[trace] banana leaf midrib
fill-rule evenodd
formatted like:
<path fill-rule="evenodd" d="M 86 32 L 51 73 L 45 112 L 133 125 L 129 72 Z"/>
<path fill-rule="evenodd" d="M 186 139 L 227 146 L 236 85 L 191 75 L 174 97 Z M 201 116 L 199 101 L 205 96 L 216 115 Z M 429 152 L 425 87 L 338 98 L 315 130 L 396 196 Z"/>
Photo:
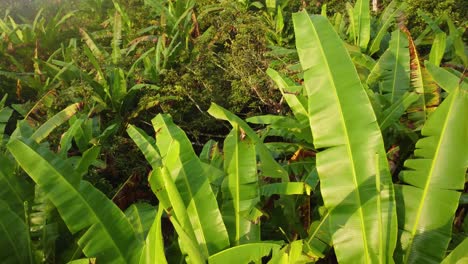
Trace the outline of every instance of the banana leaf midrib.
<path fill-rule="evenodd" d="M 238 143 L 239 137 L 237 131 L 237 126 L 236 126 L 234 131 L 236 131 L 235 135 L 234 135 L 236 143 L 235 146 L 234 150 L 235 160 L 235 171 L 236 179 L 235 189 L 236 195 L 234 203 L 235 203 L 235 208 L 234 208 L 236 230 L 235 238 L 236 244 L 239 244 L 240 240 L 240 216 L 238 212 L 240 211 L 240 183 L 239 178 L 240 172 L 239 163 L 240 165 L 239 156 L 239 146 L 238 148 L 239 141 Z M 228 175 L 228 177 L 230 176 L 232 175 Z"/>
<path fill-rule="evenodd" d="M 92 214 L 98 222 L 93 223 L 85 229 L 88 230 L 93 225 L 99 225 L 104 230 L 106 235 L 109 239 L 115 248 L 120 249 L 117 251 L 119 254 L 119 258 L 125 261 L 127 259 L 118 245 L 117 245 L 112 236 L 111 237 L 112 232 L 109 232 L 108 228 L 103 223 L 102 219 L 97 215 L 93 209 L 79 191 L 75 191 L 81 186 L 81 182 L 85 181 L 80 181 L 77 187 L 73 186 L 67 179 L 63 178 L 62 174 L 57 170 L 55 168 L 51 163 L 40 155 L 36 150 L 31 148 L 21 140 L 16 139 L 11 143 L 18 142 L 28 148 L 30 148 L 36 157 L 36 160 L 42 160 L 46 163 L 44 164 L 55 172 L 55 174 L 59 176 L 58 178 L 63 180 L 67 186 L 74 190 L 76 194 L 82 202 Z M 22 163 L 20 160 L 18 163 Z"/>
<path fill-rule="evenodd" d="M 437 160 L 438 154 L 441 148 L 442 143 L 444 136 L 447 131 L 447 124 L 449 123 L 449 119 L 450 115 L 453 110 L 453 104 L 455 101 L 455 95 L 458 94 L 453 94 L 450 102 L 450 106 L 442 127 L 440 136 L 438 141 L 438 145 L 435 151 L 434 156 L 432 160 L 430 169 L 428 173 L 428 178 L 426 182 L 424 187 L 420 205 L 417 210 L 417 214 L 416 216 L 415 223 L 411 232 L 411 241 L 407 248 L 407 252 L 411 252 L 411 250 L 416 233 L 417 232 L 423 208 L 425 205 L 428 192 L 431 182 L 435 165 L 437 164 Z M 405 259 L 405 263 L 408 263 L 408 260 L 411 254 L 406 254 Z"/>
<path fill-rule="evenodd" d="M 311 20 L 309 18 L 308 23 L 310 23 L 313 30 L 314 34 L 321 44 L 319 47 L 322 59 L 322 62 L 326 65 L 327 73 L 329 79 L 331 83 L 333 88 L 333 93 L 338 103 L 341 116 L 340 120 L 342 125 L 344 129 L 345 137 L 347 140 L 346 149 L 352 165 L 352 171 L 353 181 L 355 185 L 356 189 L 356 197 L 359 203 L 357 204 L 361 204 L 361 197 L 357 180 L 357 174 L 355 170 L 355 166 L 354 157 L 351 145 L 349 141 L 349 136 L 347 124 L 342 107 L 341 101 L 339 97 L 335 88 L 336 87 L 332 72 L 329 70 L 331 69 L 326 58 L 327 57 L 323 48 L 322 41 L 317 32 Z M 363 211 L 361 205 L 357 210 L 359 211 L 361 229 L 363 233 L 363 239 L 365 252 L 368 263 L 370 263 L 370 257 L 368 249 L 368 244 L 366 231 L 365 227 L 365 223 L 363 222 L 364 216 Z M 335 145 L 331 147 L 336 147 Z M 320 155 L 320 153 L 317 154 Z"/>

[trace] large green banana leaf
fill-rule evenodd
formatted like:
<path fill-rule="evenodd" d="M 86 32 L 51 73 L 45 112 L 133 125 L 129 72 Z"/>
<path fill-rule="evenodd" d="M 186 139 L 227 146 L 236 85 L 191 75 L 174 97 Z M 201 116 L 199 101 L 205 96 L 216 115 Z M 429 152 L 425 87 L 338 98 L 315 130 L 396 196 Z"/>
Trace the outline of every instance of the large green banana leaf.
<path fill-rule="evenodd" d="M 392 33 L 391 41 L 390 39 L 389 47 L 380 58 L 368 76 L 367 83 L 371 86 L 375 84 L 380 84 L 379 87 L 381 92 L 386 100 L 391 104 L 393 104 L 401 98 L 405 92 L 409 91 L 410 85 L 410 59 L 408 45 L 408 40 L 405 34 L 399 30 L 397 30 Z"/>
<path fill-rule="evenodd" d="M 396 185 L 398 220 L 400 231 L 400 243 L 395 254 L 397 260 L 403 263 L 440 263 L 444 255 L 451 237 L 451 229 L 454 216 L 459 201 L 460 193 L 456 190 L 462 190 L 464 186 L 468 155 L 468 124 L 466 120 L 468 113 L 468 92 L 457 87 L 431 115 L 422 129 L 423 138 L 416 143 L 415 158 L 407 160 L 405 164 L 406 170 L 402 172 L 401 179 L 409 185 Z"/>
<path fill-rule="evenodd" d="M 31 252 L 28 226 L 25 224 L 24 219 L 19 217 L 16 212 L 12 211 L 8 204 L 1 200 L 0 201 L 0 249 L 0 256 L 1 262 L 6 264 L 27 263 L 34 263 Z"/>
<path fill-rule="evenodd" d="M 370 23 L 370 17 L 369 0 L 357 0 L 354 7 L 352 19 L 354 20 L 355 44 L 359 46 L 362 50 L 366 50 L 370 39 L 370 32 L 371 28 Z"/>
<path fill-rule="evenodd" d="M 152 120 L 154 128 L 156 132 L 156 143 L 162 158 L 162 162 L 163 166 L 160 173 L 154 175 L 161 178 L 170 200 L 175 211 L 176 205 L 172 202 L 177 201 L 180 211 L 176 214 L 176 218 L 189 236 L 193 233 L 197 243 L 206 258 L 210 255 L 215 253 L 229 246 L 229 237 L 220 212 L 218 206 L 216 199 L 211 188 L 209 179 L 201 162 L 195 153 L 189 140 L 183 131 L 173 123 L 172 119 L 167 115 L 158 115 Z M 186 214 L 188 218 L 187 221 L 179 217 Z M 192 230 L 190 232 L 189 225 Z"/>
<path fill-rule="evenodd" d="M 227 176 L 223 185 L 223 205 L 222 209 L 224 222 L 230 235 L 231 245 L 239 245 L 248 242 L 254 242 L 260 240 L 260 225 L 252 222 L 246 217 L 260 200 L 255 146 L 248 136 L 242 138 L 239 127 L 235 124 L 231 132 L 226 138 L 224 142 L 224 157 L 225 159 L 224 166 Z"/>
<path fill-rule="evenodd" d="M 80 231 L 84 231 L 78 242 L 87 257 L 95 257 L 104 263 L 137 263 L 139 259 L 143 241 L 139 240 L 129 222 L 121 210 L 103 194 L 86 181 L 80 181 L 80 178 L 69 163 L 55 155 L 45 148 L 39 146 L 31 140 L 15 139 L 8 143 L 7 147 L 19 164 L 45 193 L 58 210 L 61 216 L 71 232 L 76 233 Z"/>
<path fill-rule="evenodd" d="M 382 137 L 371 105 L 345 46 L 326 18 L 319 16 L 309 16 L 305 11 L 293 14 L 293 19 L 296 37 L 296 44 L 301 64 L 304 71 L 304 84 L 307 90 L 309 118 L 316 148 L 325 149 L 317 154 L 317 169 L 320 179 L 322 197 L 326 206 L 330 212 L 330 226 L 335 250 L 339 263 L 363 263 L 392 262 L 392 255 L 395 247 L 397 235 L 396 215 L 393 188 L 386 158 Z"/>

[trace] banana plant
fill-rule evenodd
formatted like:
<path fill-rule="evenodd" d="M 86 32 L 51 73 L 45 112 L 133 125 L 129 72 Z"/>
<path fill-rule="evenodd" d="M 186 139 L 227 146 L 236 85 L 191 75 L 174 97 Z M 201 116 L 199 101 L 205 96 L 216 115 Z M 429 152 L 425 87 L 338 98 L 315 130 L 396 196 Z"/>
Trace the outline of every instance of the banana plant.
<path fill-rule="evenodd" d="M 320 180 L 321 192 L 325 205 L 330 212 L 330 229 L 338 261 L 343 262 L 359 261 L 364 263 L 375 262 L 391 262 L 397 238 L 396 217 L 394 193 L 380 130 L 369 100 L 343 43 L 327 19 L 321 16 L 310 16 L 304 12 L 294 14 L 293 19 L 296 36 L 296 45 L 304 74 L 304 84 L 308 98 L 308 117 L 314 140 L 314 146 L 319 149 L 326 149 L 317 154 L 317 169 Z"/>
<path fill-rule="evenodd" d="M 412 263 L 420 261 L 428 263 L 440 263 L 445 255 L 446 250 L 451 237 L 452 224 L 459 200 L 460 192 L 464 187 L 468 156 L 468 152 L 465 147 L 468 143 L 468 127 L 465 122 L 460 122 L 468 113 L 468 91 L 465 86 L 459 85 L 452 87 L 449 78 L 439 78 L 442 87 L 447 87 L 449 94 L 437 109 L 430 115 L 421 132 L 423 137 L 417 142 L 414 157 L 405 161 L 405 170 L 401 173 L 400 178 L 406 185 L 396 185 L 397 203 L 400 237 L 395 257 L 398 262 L 405 263 Z"/>
<path fill-rule="evenodd" d="M 374 87 L 383 97 L 382 112 L 396 111 L 395 105 L 409 99 L 405 94 L 413 89 L 410 84 L 410 70 L 417 71 L 420 75 L 412 74 L 419 80 L 435 80 L 449 95 L 429 116 L 427 122 L 422 121 L 422 137 L 416 145 L 415 157 L 406 160 L 404 169 L 399 178 L 406 184 L 395 184 L 395 195 L 388 169 L 379 128 L 384 129 L 382 121 L 378 126 L 366 91 L 357 75 L 348 53 L 330 24 L 320 16 L 309 16 L 305 13 L 296 13 L 293 18 L 296 34 L 296 45 L 303 70 L 307 104 L 301 103 L 299 95 L 290 92 L 295 86 L 270 69 L 269 74 L 278 85 L 298 122 L 305 117 L 309 120 L 315 148 L 324 150 L 317 153 L 317 169 L 320 181 L 321 193 L 328 211 L 333 245 L 339 262 L 353 262 L 359 259 L 363 262 L 432 263 L 440 263 L 446 254 L 448 243 L 451 237 L 451 227 L 464 183 L 468 157 L 465 148 L 468 132 L 465 122 L 460 122 L 467 113 L 467 86 L 460 73 L 454 74 L 427 61 L 426 68 L 411 66 L 410 60 L 417 56 L 412 40 L 402 31 L 398 30 L 393 33 L 389 48 L 382 56 L 367 79 L 367 83 Z M 376 138 L 371 146 L 373 150 L 364 150 L 366 145 L 358 140 L 353 140 L 353 134 L 359 130 L 358 138 L 371 131 Z M 371 171 L 369 183 L 357 172 L 365 166 Z M 375 224 L 381 228 L 379 234 L 366 232 L 365 226 Z M 365 184 L 366 196 L 373 192 L 374 196 L 362 202 L 361 186 L 355 183 Z M 355 221 L 351 218 L 373 213 L 375 221 L 366 222 L 367 216 Z M 357 98 L 364 100 L 359 103 L 360 115 L 354 114 L 360 121 L 353 119 Z M 354 180 L 346 180 L 345 169 L 353 166 L 352 173 Z M 445 260 L 462 258 L 459 249 Z M 353 153 L 351 161 L 345 162 L 347 149 Z M 432 76 L 425 77 L 421 72 L 427 69 Z M 362 123 L 362 131 L 359 124 L 367 115 L 371 119 Z M 353 221 L 351 227 L 358 230 L 344 232 Z M 351 151 L 358 142 L 359 152 Z M 396 120 L 406 109 L 399 109 Z M 350 191 L 345 193 L 345 183 L 349 184 Z M 357 236 L 362 238 L 362 245 L 358 246 Z M 348 239 L 350 233 L 354 234 L 352 241 Z M 442 177 L 448 170 L 450 177 Z M 361 198 L 352 203 L 352 197 Z M 445 212 L 433 214 L 442 208 Z M 367 154 L 369 158 L 357 158 Z M 333 172 L 341 177 L 332 177 Z M 337 188 L 341 191 L 328 192 Z M 398 238 L 396 225 L 398 219 Z M 345 207 L 347 212 L 340 213 Z M 405 108 L 411 103 L 405 103 Z M 341 205 L 346 200 L 346 206 Z"/>
<path fill-rule="evenodd" d="M 80 232 L 78 243 L 85 254 L 89 257 L 94 257 L 106 262 L 121 262 L 134 263 L 138 261 L 144 241 L 145 231 L 132 227 L 130 215 L 144 215 L 144 213 L 129 213 L 128 219 L 112 201 L 90 184 L 82 179 L 82 175 L 86 173 L 88 167 L 96 160 L 99 148 L 89 148 L 78 161 L 51 152 L 46 144 L 39 145 L 54 129 L 63 124 L 80 110 L 79 104 L 74 104 L 63 110 L 36 129 L 32 128 L 24 121 L 18 123 L 18 127 L 10 137 L 7 148 L 16 161 L 16 163 L 7 155 L 0 157 L 2 165 L 0 172 L 0 180 L 6 186 L 0 194 L 2 212 L 9 217 L 2 218 L 2 222 L 21 219 L 16 229 L 10 231 L 2 228 L 1 232 L 7 236 L 18 235 L 17 243 L 4 244 L 5 249 L 12 248 L 2 252 L 4 259 L 18 263 L 41 263 L 48 259 L 55 234 L 48 218 L 50 214 L 49 204 L 53 204 L 58 210 L 66 225 L 72 233 Z M 36 199 L 32 200 L 32 186 L 21 174 L 17 174 L 15 168 L 18 164 L 36 183 Z M 66 132 L 64 138 L 68 137 L 66 133 L 75 134 L 73 126 Z M 67 140 L 62 140 L 61 144 L 66 149 L 65 145 L 72 143 Z M 22 254 L 13 254 L 23 248 Z M 1 242 L 7 243 L 8 239 Z"/>
<path fill-rule="evenodd" d="M 179 245 L 188 262 L 195 263 L 217 263 L 229 261 L 250 260 L 258 260 L 262 257 L 279 250 L 281 243 L 268 243 L 260 240 L 260 228 L 258 220 L 252 220 L 252 215 L 258 215 L 255 209 L 260 193 L 258 182 L 255 145 L 242 133 L 243 129 L 235 125 L 230 135 L 226 138 L 224 147 L 225 155 L 224 169 L 225 173 L 222 189 L 222 201 L 219 207 L 210 184 L 218 178 L 208 174 L 217 173 L 218 169 L 200 160 L 194 153 L 190 143 L 181 129 L 174 125 L 169 116 L 159 115 L 152 120 L 156 133 L 156 141 L 134 126 L 129 126 L 127 131 L 153 168 L 150 177 L 151 186 L 159 200 L 161 208 L 165 209 L 179 237 Z M 238 256 L 235 260 L 230 257 L 234 255 Z M 150 236 L 157 236 L 150 232 Z M 258 251 L 258 247 L 265 250 Z"/>

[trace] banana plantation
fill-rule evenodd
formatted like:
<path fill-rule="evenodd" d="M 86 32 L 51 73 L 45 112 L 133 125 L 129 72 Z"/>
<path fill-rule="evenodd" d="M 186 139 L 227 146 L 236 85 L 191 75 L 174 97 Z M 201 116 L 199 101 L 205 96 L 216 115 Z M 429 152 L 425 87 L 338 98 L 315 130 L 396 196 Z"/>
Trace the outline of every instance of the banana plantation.
<path fill-rule="evenodd" d="M 197 263 L 223 264 L 254 263 L 284 264 L 315 263 L 468 263 L 468 31 L 468 7 L 464 0 L 425 1 L 421 0 L 72 0 L 2 0 L 0 10 L 0 263 L 27 264 L 50 263 L 127 263 L 132 264 Z"/>

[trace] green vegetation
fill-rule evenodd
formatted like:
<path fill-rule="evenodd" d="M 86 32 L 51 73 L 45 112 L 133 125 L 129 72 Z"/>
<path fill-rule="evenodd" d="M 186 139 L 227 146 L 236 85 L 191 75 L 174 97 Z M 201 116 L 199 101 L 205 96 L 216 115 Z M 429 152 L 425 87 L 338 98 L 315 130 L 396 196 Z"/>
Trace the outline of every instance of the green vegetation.
<path fill-rule="evenodd" d="M 419 263 L 463 263 L 468 257 L 467 182 L 468 154 L 468 103 L 466 9 L 460 2 L 448 0 L 435 4 L 424 1 L 318 1 L 280 0 L 273 1 L 111 0 L 39 1 L 2 1 L 5 12 L 0 19 L 0 218 L 0 258 L 3 263 Z"/>

